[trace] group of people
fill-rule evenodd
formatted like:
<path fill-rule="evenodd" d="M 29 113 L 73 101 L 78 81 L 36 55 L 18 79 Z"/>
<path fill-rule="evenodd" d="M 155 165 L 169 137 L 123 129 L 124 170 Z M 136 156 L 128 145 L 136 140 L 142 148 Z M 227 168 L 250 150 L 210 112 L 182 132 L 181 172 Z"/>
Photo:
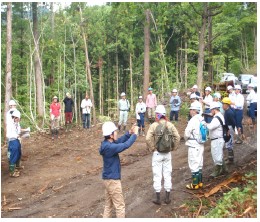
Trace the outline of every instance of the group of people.
<path fill-rule="evenodd" d="M 181 100 L 176 89 L 172 90 L 172 95 L 170 99 L 171 110 L 169 122 L 166 116 L 166 108 L 162 105 L 157 105 L 156 96 L 152 92 L 152 88 L 149 88 L 149 93 L 146 99 L 146 103 L 143 102 L 143 98 L 140 96 L 136 105 L 136 118 L 138 121 L 138 127 L 135 125 L 120 138 L 117 137 L 117 131 L 120 127 L 122 122 L 126 125 L 126 121 L 119 121 L 118 129 L 113 122 L 105 122 L 102 127 L 104 139 L 99 150 L 100 154 L 103 158 L 103 169 L 102 176 L 105 186 L 105 207 L 103 217 L 112 217 L 112 210 L 114 205 L 117 217 L 125 217 L 125 205 L 122 190 L 121 181 L 121 168 L 120 164 L 119 153 L 131 147 L 144 128 L 144 115 L 147 111 L 150 125 L 146 135 L 146 142 L 148 149 L 153 153 L 152 160 L 153 186 L 156 196 L 152 203 L 160 205 L 161 201 L 162 178 L 164 182 L 165 197 L 164 201 L 167 205 L 171 202 L 170 197 L 170 192 L 172 189 L 172 160 L 171 151 L 177 149 L 179 145 L 180 136 L 172 121 L 175 115 L 175 121 L 178 121 L 178 113 L 180 109 Z M 243 115 L 244 97 L 241 93 L 241 87 L 238 85 L 234 86 L 235 94 L 232 86 L 228 86 L 229 96 L 222 99 L 220 93 L 215 93 L 211 96 L 212 91 L 210 87 L 205 87 L 205 95 L 203 99 L 195 86 L 194 84 L 190 98 L 189 117 L 187 126 L 184 133 L 185 144 L 188 148 L 188 163 L 192 178 L 192 182 L 186 185 L 186 189 L 196 190 L 203 187 L 203 178 L 202 174 L 203 166 L 204 144 L 207 140 L 201 140 L 202 133 L 201 128 L 205 128 L 208 132 L 206 136 L 212 141 L 210 142 L 212 158 L 214 163 L 214 169 L 210 176 L 215 178 L 227 172 L 223 149 L 225 145 L 228 152 L 228 156 L 227 163 L 231 165 L 234 161 L 234 156 L 233 147 L 235 139 L 235 130 L 238 134 L 236 143 L 241 144 L 241 136 L 243 133 L 242 121 Z M 166 127 L 171 134 L 167 134 L 166 138 L 172 137 L 172 148 L 167 152 L 160 152 L 158 148 L 159 142 L 164 135 L 157 136 L 158 127 L 164 126 L 164 128 L 159 128 L 163 134 Z M 256 95 L 251 84 L 249 87 L 249 93 L 247 100 L 250 104 L 250 115 L 254 124 L 255 122 Z M 125 112 L 129 109 L 129 106 L 122 106 L 123 102 L 130 104 L 125 98 L 125 94 L 121 94 L 122 98 L 119 102 L 120 114 L 120 120 L 122 120 Z M 224 135 L 226 126 L 228 129 L 228 136 Z"/>

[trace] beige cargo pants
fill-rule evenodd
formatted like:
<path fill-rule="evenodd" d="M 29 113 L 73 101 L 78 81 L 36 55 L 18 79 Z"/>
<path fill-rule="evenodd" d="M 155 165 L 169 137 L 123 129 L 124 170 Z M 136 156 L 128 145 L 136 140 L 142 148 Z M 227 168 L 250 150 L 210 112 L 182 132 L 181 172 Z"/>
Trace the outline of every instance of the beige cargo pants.
<path fill-rule="evenodd" d="M 113 207 L 114 205 L 116 212 L 116 217 L 119 218 L 125 218 L 125 204 L 123 195 L 122 191 L 121 180 L 114 180 L 110 179 L 112 180 L 102 180 L 104 181 L 105 189 L 105 206 L 104 211 L 103 218 L 110 218 L 112 217 L 112 213 Z"/>

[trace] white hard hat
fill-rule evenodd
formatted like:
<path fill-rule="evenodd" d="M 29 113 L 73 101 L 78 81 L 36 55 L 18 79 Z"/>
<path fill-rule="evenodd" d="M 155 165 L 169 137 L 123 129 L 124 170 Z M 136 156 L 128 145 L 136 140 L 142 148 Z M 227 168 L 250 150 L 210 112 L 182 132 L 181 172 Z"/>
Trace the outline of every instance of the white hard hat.
<path fill-rule="evenodd" d="M 121 97 L 126 95 L 123 91 L 121 94 Z"/>
<path fill-rule="evenodd" d="M 200 111 L 201 107 L 196 103 L 195 104 L 194 102 L 190 104 L 192 105 L 188 108 L 191 110 L 196 110 Z"/>
<path fill-rule="evenodd" d="M 173 89 L 172 91 L 173 93 L 177 93 L 177 89 Z"/>
<path fill-rule="evenodd" d="M 58 97 L 56 96 L 54 96 L 53 99 L 58 99 Z"/>
<path fill-rule="evenodd" d="M 10 100 L 9 102 L 9 106 L 16 105 L 16 102 L 14 100 Z"/>
<path fill-rule="evenodd" d="M 227 88 L 227 90 L 233 89 L 234 88 L 230 85 L 228 85 Z"/>
<path fill-rule="evenodd" d="M 162 105 L 158 105 L 156 108 L 155 113 L 157 113 L 161 114 L 165 116 L 166 115 L 166 111 L 164 106 Z"/>
<path fill-rule="evenodd" d="M 206 87 L 205 91 L 212 91 L 210 87 Z"/>
<path fill-rule="evenodd" d="M 68 92 L 67 91 L 66 96 L 70 97 L 68 96 L 70 96 L 72 95 Z"/>
<path fill-rule="evenodd" d="M 239 85 L 235 85 L 235 89 L 241 90 L 241 86 Z"/>
<path fill-rule="evenodd" d="M 140 96 L 137 98 L 141 99 L 144 97 Z"/>
<path fill-rule="evenodd" d="M 212 102 L 210 105 L 210 110 L 217 108 L 218 110 L 220 108 L 220 104 L 217 102 Z"/>
<path fill-rule="evenodd" d="M 20 113 L 18 110 L 14 110 L 12 114 L 10 114 L 14 117 L 18 117 L 20 119 L 21 114 Z"/>
<path fill-rule="evenodd" d="M 191 88 L 196 89 L 199 87 L 196 85 L 195 85 Z"/>
<path fill-rule="evenodd" d="M 251 82 L 249 85 L 248 83 L 248 88 L 254 88 L 254 86 Z"/>
<path fill-rule="evenodd" d="M 117 128 L 113 122 L 109 121 L 110 122 L 105 122 L 102 126 L 103 137 L 104 136 L 108 136 L 112 134 L 113 132 L 117 130 Z"/>
<path fill-rule="evenodd" d="M 216 91 L 213 95 L 213 97 L 217 97 L 219 100 L 221 98 L 221 94 L 217 92 Z"/>
<path fill-rule="evenodd" d="M 193 92 L 190 96 L 190 99 L 196 99 L 197 97 L 198 96 L 194 93 Z"/>

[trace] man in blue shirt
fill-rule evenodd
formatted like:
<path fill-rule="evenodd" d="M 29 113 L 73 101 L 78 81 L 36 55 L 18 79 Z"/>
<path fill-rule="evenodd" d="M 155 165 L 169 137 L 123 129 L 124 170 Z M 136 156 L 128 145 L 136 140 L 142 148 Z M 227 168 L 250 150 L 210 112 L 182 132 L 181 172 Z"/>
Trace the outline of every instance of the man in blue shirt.
<path fill-rule="evenodd" d="M 133 126 L 130 131 L 125 133 L 121 138 L 117 138 L 117 128 L 113 122 L 105 122 L 102 127 L 103 135 L 105 139 L 102 143 L 99 151 L 103 158 L 103 167 L 102 178 L 104 182 L 105 188 L 105 207 L 104 211 L 103 218 L 112 218 L 112 210 L 114 205 L 116 209 L 116 218 L 125 218 L 125 204 L 122 191 L 121 180 L 121 170 L 120 159 L 118 154 L 127 149 L 136 141 L 137 136 L 139 127 Z"/>
<path fill-rule="evenodd" d="M 173 121 L 173 117 L 175 116 L 175 121 L 178 121 L 178 114 L 180 109 L 181 101 L 180 97 L 177 94 L 177 89 L 173 89 L 171 98 L 170 99 L 171 110 L 170 115 L 170 121 Z"/>

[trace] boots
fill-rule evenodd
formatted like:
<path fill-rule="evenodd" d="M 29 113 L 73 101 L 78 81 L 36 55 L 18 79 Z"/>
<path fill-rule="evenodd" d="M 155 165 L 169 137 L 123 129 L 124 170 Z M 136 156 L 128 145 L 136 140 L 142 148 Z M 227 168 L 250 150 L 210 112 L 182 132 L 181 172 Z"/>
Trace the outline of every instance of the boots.
<path fill-rule="evenodd" d="M 56 139 L 58 139 L 58 129 L 55 129 Z"/>
<path fill-rule="evenodd" d="M 224 174 L 228 173 L 228 172 L 225 161 L 223 161 L 223 165 L 222 163 L 220 170 L 220 174 L 224 175 Z"/>
<path fill-rule="evenodd" d="M 52 140 L 54 140 L 55 129 L 51 129 Z"/>
<path fill-rule="evenodd" d="M 199 183 L 198 184 L 201 189 L 203 187 L 202 176 L 202 169 L 200 169 L 199 172 Z"/>
<path fill-rule="evenodd" d="M 65 130 L 66 128 L 65 132 L 68 132 L 68 123 L 65 124 Z"/>
<path fill-rule="evenodd" d="M 139 137 L 141 134 L 141 129 L 139 127 L 138 132 Z"/>
<path fill-rule="evenodd" d="M 120 133 L 121 127 L 121 125 L 118 125 L 118 130 Z"/>
<path fill-rule="evenodd" d="M 126 126 L 124 124 L 123 129 L 123 133 L 127 132 L 126 131 Z"/>
<path fill-rule="evenodd" d="M 146 129 L 142 128 L 142 134 L 143 138 L 145 135 L 145 130 Z"/>
<path fill-rule="evenodd" d="M 156 198 L 153 202 L 154 204 L 161 205 L 160 196 L 160 192 L 156 192 Z"/>
<path fill-rule="evenodd" d="M 231 149 L 229 150 L 228 151 L 228 163 L 231 164 L 234 162 L 234 154 L 232 149 Z"/>
<path fill-rule="evenodd" d="M 192 183 L 187 185 L 186 186 L 187 189 L 194 190 L 199 189 L 199 172 L 194 172 L 196 173 L 192 173 Z"/>
<path fill-rule="evenodd" d="M 21 165 L 21 159 L 19 159 L 16 163 L 15 169 L 18 170 L 24 169 L 24 166 Z"/>
<path fill-rule="evenodd" d="M 170 197 L 170 192 L 167 192 L 166 190 L 166 198 L 164 202 L 167 204 L 169 204 L 171 202 Z"/>
<path fill-rule="evenodd" d="M 209 175 L 212 177 L 216 177 L 220 175 L 222 170 L 222 165 L 216 165 L 213 173 Z"/>

